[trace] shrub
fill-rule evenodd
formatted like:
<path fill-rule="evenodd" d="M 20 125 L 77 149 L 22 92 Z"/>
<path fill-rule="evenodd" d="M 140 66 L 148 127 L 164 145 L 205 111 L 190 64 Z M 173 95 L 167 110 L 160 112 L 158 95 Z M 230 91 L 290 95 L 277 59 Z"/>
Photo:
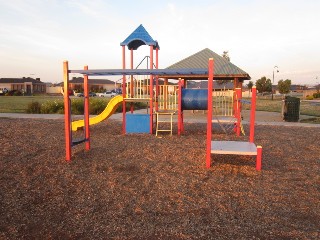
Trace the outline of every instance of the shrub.
<path fill-rule="evenodd" d="M 306 98 L 306 100 L 313 100 L 315 98 L 313 96 L 307 95 Z"/>
<path fill-rule="evenodd" d="M 83 114 L 84 112 L 84 99 L 82 98 L 78 98 L 80 99 L 73 99 L 71 102 L 71 110 L 72 114 L 76 115 Z"/>
<path fill-rule="evenodd" d="M 41 107 L 41 113 L 45 114 L 62 113 L 64 112 L 64 104 L 62 100 L 57 100 L 53 101 L 48 101 L 42 104 Z"/>
<path fill-rule="evenodd" d="M 38 102 L 32 102 L 28 104 L 26 111 L 27 113 L 31 113 L 36 114 L 41 112 L 41 104 Z"/>
<path fill-rule="evenodd" d="M 20 91 L 16 90 L 12 90 L 8 91 L 5 95 L 6 96 L 21 96 L 22 94 Z"/>
<path fill-rule="evenodd" d="M 56 113 L 63 114 L 64 112 L 64 104 L 63 100 L 55 100 L 53 101 L 48 101 L 42 104 L 38 102 L 34 102 L 30 103 L 27 107 L 27 113 L 35 113 L 52 114 Z M 97 115 L 101 113 L 106 107 L 108 103 L 105 98 L 94 98 L 90 100 L 90 107 L 89 105 L 90 114 Z M 71 104 L 71 111 L 72 115 L 80 115 L 84 114 L 84 98 L 78 98 L 76 99 L 72 99 Z M 139 109 L 146 108 L 146 103 L 140 102 L 134 102 L 134 108 L 135 110 Z M 122 103 L 116 110 L 117 113 L 122 112 Z M 126 111 L 129 111 L 131 104 L 127 102 L 126 107 Z"/>
<path fill-rule="evenodd" d="M 142 109 L 147 107 L 147 104 L 143 102 L 134 102 L 134 110 Z M 131 105 L 131 103 L 127 103 L 126 106 L 126 111 L 130 111 Z M 122 105 L 120 105 L 117 109 L 116 111 L 117 113 L 122 112 Z"/>
<path fill-rule="evenodd" d="M 15 96 L 22 96 L 22 92 L 18 90 L 16 91 L 14 91 L 12 95 Z"/>
<path fill-rule="evenodd" d="M 92 114 L 96 115 L 101 113 L 105 108 L 107 103 L 105 103 L 107 102 L 100 99 L 92 99 L 91 101 L 90 99 L 90 104 L 89 108 L 90 114 Z"/>
<path fill-rule="evenodd" d="M 320 93 L 314 93 L 313 96 L 313 98 L 320 98 Z"/>

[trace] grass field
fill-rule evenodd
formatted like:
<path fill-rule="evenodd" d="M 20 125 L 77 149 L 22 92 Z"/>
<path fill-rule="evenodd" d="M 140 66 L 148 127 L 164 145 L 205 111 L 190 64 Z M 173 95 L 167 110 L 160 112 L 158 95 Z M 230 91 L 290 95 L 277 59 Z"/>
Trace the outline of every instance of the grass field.
<path fill-rule="evenodd" d="M 52 101 L 63 100 L 63 96 L 0 96 L 0 113 L 25 113 L 28 105 L 32 102 L 36 102 L 43 103 L 48 101 Z M 283 103 L 281 99 L 269 100 L 271 99 L 261 99 L 257 98 L 257 111 L 281 112 Z M 300 114 L 318 117 L 320 117 L 320 105 L 312 105 L 306 101 L 302 101 L 300 105 Z M 251 107 L 244 103 L 244 109 Z M 106 104 L 110 98 L 105 98 Z M 103 99 L 102 97 L 98 99 Z"/>
<path fill-rule="evenodd" d="M 283 101 L 280 99 L 271 100 L 269 99 L 257 99 L 257 103 L 256 110 L 259 111 L 275 112 L 279 112 L 279 114 L 282 110 Z M 319 117 L 320 115 L 320 105 L 313 105 L 309 103 L 311 102 L 305 101 L 301 101 L 300 104 L 300 114 Z M 244 106 L 245 109 L 249 109 L 251 107 L 246 104 Z"/>
<path fill-rule="evenodd" d="M 35 102 L 43 103 L 47 101 L 63 100 L 63 96 L 0 96 L 0 112 L 3 113 L 25 113 L 27 108 L 28 104 Z"/>

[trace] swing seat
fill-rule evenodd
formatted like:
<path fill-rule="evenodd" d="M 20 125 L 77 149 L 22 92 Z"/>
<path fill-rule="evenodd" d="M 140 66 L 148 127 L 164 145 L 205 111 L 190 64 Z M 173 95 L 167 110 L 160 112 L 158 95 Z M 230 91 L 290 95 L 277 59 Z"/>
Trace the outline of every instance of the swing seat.
<path fill-rule="evenodd" d="M 87 139 L 85 138 L 83 139 L 77 139 L 73 141 L 72 142 L 72 146 L 75 146 L 82 143 L 87 141 Z"/>

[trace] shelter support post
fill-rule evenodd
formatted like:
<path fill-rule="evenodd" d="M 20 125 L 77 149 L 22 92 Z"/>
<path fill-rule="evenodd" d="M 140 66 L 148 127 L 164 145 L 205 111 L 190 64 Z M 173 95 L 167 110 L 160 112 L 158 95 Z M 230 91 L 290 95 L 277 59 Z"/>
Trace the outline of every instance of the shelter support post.
<path fill-rule="evenodd" d="M 233 101 L 233 110 L 234 108 L 233 112 L 234 111 L 233 113 L 236 118 L 237 101 L 236 87 L 237 89 L 238 87 L 238 82 L 239 82 L 238 78 L 234 78 L 233 83 L 234 96 L 233 97 L 234 101 L 233 99 L 234 103 Z"/>
<path fill-rule="evenodd" d="M 240 102 L 241 96 L 241 88 L 236 88 L 236 114 L 235 114 L 237 122 L 236 120 L 236 135 L 239 136 L 240 136 L 241 126 L 240 127 L 241 123 L 241 100 Z"/>
<path fill-rule="evenodd" d="M 253 86 L 252 89 L 252 94 L 251 105 L 250 122 L 250 135 L 249 139 L 250 143 L 252 143 L 254 142 L 255 126 L 255 119 L 256 103 L 256 86 Z"/>

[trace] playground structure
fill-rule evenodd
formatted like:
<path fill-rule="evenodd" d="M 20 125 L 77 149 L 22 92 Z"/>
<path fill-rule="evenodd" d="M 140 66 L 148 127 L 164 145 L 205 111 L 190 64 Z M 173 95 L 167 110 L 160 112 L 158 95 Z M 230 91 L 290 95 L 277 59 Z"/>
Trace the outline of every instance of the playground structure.
<path fill-rule="evenodd" d="M 241 108 L 240 104 L 241 94 L 241 88 L 237 88 L 237 95 L 234 91 L 212 92 L 214 75 L 213 74 L 213 58 L 209 59 L 208 68 L 168 69 L 158 69 L 158 54 L 159 46 L 144 29 L 141 24 L 125 41 L 120 44 L 122 47 L 122 69 L 109 69 L 89 70 L 87 65 L 83 70 L 70 70 L 66 60 L 63 65 L 64 79 L 64 89 L 69 89 L 69 73 L 83 74 L 84 78 L 84 119 L 73 122 L 71 122 L 71 112 L 69 91 L 64 91 L 65 119 L 66 153 L 66 160 L 71 161 L 71 148 L 76 145 L 81 143 L 85 143 L 85 149 L 90 150 L 90 130 L 89 125 L 95 124 L 111 116 L 121 103 L 123 108 L 122 117 L 122 130 L 123 134 L 130 133 L 153 133 L 154 123 L 154 116 L 156 116 L 156 135 L 161 131 L 168 131 L 172 135 L 172 120 L 173 114 L 178 113 L 178 135 L 184 132 L 183 119 L 183 110 L 208 110 L 207 143 L 207 155 L 206 166 L 210 168 L 210 164 L 211 153 L 224 154 L 236 154 L 257 155 L 261 163 L 261 148 L 255 147 L 251 133 L 254 134 L 254 128 L 250 133 L 250 154 L 248 151 L 242 152 L 238 150 L 216 150 L 211 146 L 216 146 L 213 141 L 211 145 L 212 127 L 212 119 L 213 113 L 217 116 L 227 116 L 236 119 L 235 132 L 240 135 Z M 88 80 L 89 76 L 114 76 L 116 75 L 122 75 L 122 96 L 115 96 L 109 103 L 104 111 L 99 115 L 89 119 L 89 95 Z M 194 76 L 208 77 L 208 89 L 189 89 L 185 88 L 186 79 L 179 79 L 178 85 L 168 85 L 167 77 Z M 150 69 L 133 69 L 133 51 L 142 45 L 149 45 L 150 49 Z M 134 114 L 133 103 L 129 113 L 126 112 L 126 103 L 132 103 L 134 102 L 148 102 L 149 112 L 146 114 Z M 159 118 L 170 115 L 170 129 L 159 129 L 159 123 L 164 122 Z M 80 127 L 84 127 L 84 138 L 79 140 L 73 140 L 72 131 L 76 131 Z M 126 69 L 125 52 L 125 46 L 128 46 L 130 53 L 130 69 Z M 165 77 L 164 85 L 159 85 L 159 76 Z M 156 65 L 153 64 L 153 55 L 154 49 L 156 52 Z M 227 141 L 219 145 L 228 145 Z M 253 127 L 254 125 L 254 116 L 250 115 L 253 120 Z M 210 138 L 210 154 L 208 149 L 209 143 Z M 258 159 L 257 162 L 257 169 L 260 170 L 258 166 Z M 236 78 L 234 83 L 238 83 Z"/>

